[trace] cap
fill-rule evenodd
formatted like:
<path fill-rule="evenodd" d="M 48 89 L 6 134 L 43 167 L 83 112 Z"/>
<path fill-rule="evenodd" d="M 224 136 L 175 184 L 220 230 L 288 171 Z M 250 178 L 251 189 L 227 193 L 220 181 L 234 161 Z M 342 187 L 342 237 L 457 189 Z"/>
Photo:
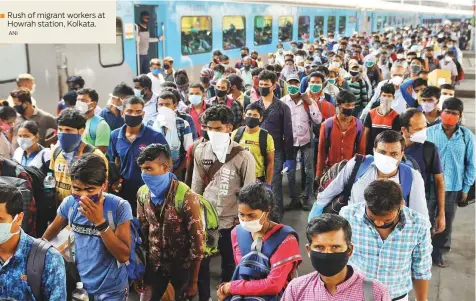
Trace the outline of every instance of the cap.
<path fill-rule="evenodd" d="M 360 65 L 357 60 L 353 59 L 351 60 L 350 60 L 348 64 L 349 68 L 349 70 L 354 69 L 352 68 L 358 67 L 360 70 Z"/>
<path fill-rule="evenodd" d="M 301 82 L 299 77 L 298 75 L 293 73 L 293 74 L 288 75 L 286 78 L 286 82 L 288 82 L 292 80 L 295 80 L 299 82 L 299 83 Z"/>

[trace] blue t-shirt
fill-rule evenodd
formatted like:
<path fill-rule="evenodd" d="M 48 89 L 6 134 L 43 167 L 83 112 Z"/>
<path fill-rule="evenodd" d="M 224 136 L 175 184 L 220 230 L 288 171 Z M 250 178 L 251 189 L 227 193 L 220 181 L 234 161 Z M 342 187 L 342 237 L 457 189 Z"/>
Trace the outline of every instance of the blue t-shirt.
<path fill-rule="evenodd" d="M 75 201 L 73 197 L 69 196 L 64 199 L 57 211 L 58 215 L 66 219 L 71 226 L 74 233 L 75 262 L 82 281 L 87 292 L 93 295 L 121 291 L 128 287 L 128 274 L 126 265 L 119 263 L 106 247 L 99 234 L 92 223 L 88 221 L 86 217 L 78 211 L 79 204 Z M 115 208 L 115 211 L 106 209 L 104 211 L 104 216 L 108 221 L 108 211 L 112 211 L 115 225 L 117 226 L 133 219 L 131 206 L 128 202 L 117 196 L 105 193 L 104 208 Z M 73 208 L 71 215 L 69 213 L 71 208 Z M 72 218 L 69 222 L 69 214 Z"/>
<path fill-rule="evenodd" d="M 419 166 L 423 180 L 424 180 L 426 191 L 428 191 L 430 186 L 430 182 L 433 174 L 439 174 L 443 172 L 442 169 L 439 152 L 437 148 L 433 143 L 427 141 L 424 143 L 429 143 L 433 144 L 433 153 L 431 157 L 427 159 L 430 166 L 425 166 L 424 153 L 424 144 L 420 143 L 414 143 L 408 147 L 405 148 L 405 154 L 410 156 L 415 159 Z"/>
<path fill-rule="evenodd" d="M 112 131 L 123 126 L 125 123 L 120 113 L 116 116 L 106 105 L 105 109 L 104 107 L 99 114 L 106 122 L 109 126 L 111 131 Z"/>

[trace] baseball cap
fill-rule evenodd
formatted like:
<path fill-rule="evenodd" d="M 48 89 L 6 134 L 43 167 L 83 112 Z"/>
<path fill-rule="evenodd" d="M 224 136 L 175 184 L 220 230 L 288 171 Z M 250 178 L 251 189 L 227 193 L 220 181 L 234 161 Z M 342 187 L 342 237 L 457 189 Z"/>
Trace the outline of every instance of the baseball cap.
<path fill-rule="evenodd" d="M 358 67 L 360 70 L 360 65 L 357 60 L 353 59 L 351 60 L 350 60 L 348 64 L 349 68 L 349 70 L 354 69 L 352 68 Z"/>
<path fill-rule="evenodd" d="M 298 75 L 293 73 L 293 74 L 288 75 L 286 78 L 286 82 L 288 82 L 292 80 L 297 80 L 295 81 L 301 82 L 299 77 Z"/>

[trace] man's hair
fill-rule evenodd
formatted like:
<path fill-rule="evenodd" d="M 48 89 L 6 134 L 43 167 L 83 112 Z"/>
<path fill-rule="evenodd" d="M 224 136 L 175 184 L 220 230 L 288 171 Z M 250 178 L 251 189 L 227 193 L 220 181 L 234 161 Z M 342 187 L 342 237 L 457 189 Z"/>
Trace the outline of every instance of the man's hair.
<path fill-rule="evenodd" d="M 452 97 L 445 100 L 442 106 L 442 110 L 448 109 L 451 110 L 455 110 L 459 111 L 460 115 L 462 114 L 464 110 L 464 106 L 462 101 L 458 98 L 454 97 Z"/>
<path fill-rule="evenodd" d="M 306 234 L 309 245 L 312 243 L 312 239 L 315 235 L 329 232 L 333 231 L 337 231 L 342 229 L 344 233 L 344 238 L 348 247 L 350 246 L 351 242 L 352 234 L 352 230 L 350 225 L 348 221 L 343 217 L 339 215 L 324 213 L 312 219 L 308 224 L 306 228 Z"/>
<path fill-rule="evenodd" d="M 374 181 L 370 183 L 364 191 L 364 199 L 365 199 L 367 208 L 374 214 L 378 216 L 385 214 L 389 212 L 394 211 L 401 207 L 402 202 L 403 198 L 402 190 L 400 185 L 393 181 L 388 179 L 380 179 Z"/>
<path fill-rule="evenodd" d="M 248 110 L 256 110 L 260 115 L 260 117 L 263 117 L 264 115 L 264 109 L 256 102 L 255 102 L 248 105 L 245 110 L 245 114 Z"/>
<path fill-rule="evenodd" d="M 399 132 L 392 130 L 386 130 L 377 135 L 374 141 L 374 148 L 377 148 L 378 143 L 394 143 L 399 142 L 401 145 L 402 150 L 404 149 L 405 143 L 403 136 Z"/>
<path fill-rule="evenodd" d="M 409 108 L 402 112 L 400 116 L 401 126 L 406 128 L 407 130 L 410 126 L 410 121 L 412 117 L 418 114 L 422 114 L 424 113 L 415 108 Z"/>
<path fill-rule="evenodd" d="M 22 104 L 26 102 L 30 103 L 31 105 L 32 101 L 31 98 L 31 94 L 29 90 L 25 88 L 19 88 L 19 89 L 12 91 L 10 94 L 11 97 L 19 100 Z"/>
<path fill-rule="evenodd" d="M 69 78 L 68 76 L 66 83 L 72 83 L 73 85 L 77 85 L 80 87 L 78 88 L 83 88 L 85 84 L 85 82 L 82 76 L 70 76 Z"/>
<path fill-rule="evenodd" d="M 155 143 L 155 144 L 148 145 L 139 155 L 137 159 L 137 164 L 140 165 L 144 164 L 147 161 L 153 161 L 158 158 L 161 157 L 168 162 L 170 159 L 170 152 L 168 146 L 164 144 Z"/>
<path fill-rule="evenodd" d="M 259 76 L 259 74 L 265 69 L 261 68 L 257 67 L 258 68 L 254 68 L 251 70 L 251 74 L 253 78 L 255 76 Z"/>
<path fill-rule="evenodd" d="M 412 59 L 410 63 L 411 64 L 415 61 L 419 61 L 422 65 L 423 67 L 424 65 L 424 60 L 422 58 L 416 57 Z"/>
<path fill-rule="evenodd" d="M 230 86 L 235 86 L 239 89 L 243 87 L 243 79 L 239 76 L 235 74 L 232 74 L 228 76 L 228 79 L 230 83 Z"/>
<path fill-rule="evenodd" d="M 453 90 L 454 91 L 455 89 L 453 85 L 449 84 L 443 84 L 439 86 L 440 90 L 445 89 L 449 90 Z"/>
<path fill-rule="evenodd" d="M 175 95 L 172 92 L 168 91 L 162 91 L 159 95 L 159 99 L 171 99 L 173 104 L 177 104 L 178 102 Z"/>
<path fill-rule="evenodd" d="M 92 185 L 101 186 L 106 182 L 107 178 L 107 168 L 104 159 L 93 153 L 83 154 L 79 159 L 74 160 L 70 168 L 71 181 L 77 180 L 85 184 Z"/>
<path fill-rule="evenodd" d="M 76 105 L 77 99 L 77 95 L 76 90 L 71 90 L 67 92 L 63 97 L 64 102 L 67 106 L 71 107 Z"/>
<path fill-rule="evenodd" d="M 265 212 L 269 212 L 269 217 L 271 220 L 277 217 L 275 202 L 273 194 L 270 190 L 266 189 L 265 185 L 261 183 L 253 183 L 243 187 L 240 191 L 237 201 L 238 201 L 238 204 L 245 204 L 249 207 L 254 210 L 260 210 Z"/>
<path fill-rule="evenodd" d="M 438 87 L 434 86 L 427 86 L 422 90 L 421 95 L 422 98 L 426 98 L 435 97 L 438 101 L 441 95 L 441 91 Z"/>
<path fill-rule="evenodd" d="M 221 82 L 225 82 L 227 86 L 227 90 L 231 89 L 231 84 L 229 80 L 225 78 L 221 78 L 217 80 L 217 83 L 221 81 Z"/>
<path fill-rule="evenodd" d="M 143 108 L 145 105 L 145 104 L 144 100 L 138 97 L 134 96 L 128 96 L 123 100 L 123 104 L 124 108 L 128 105 L 141 104 Z"/>
<path fill-rule="evenodd" d="M 222 56 L 222 52 L 219 50 L 215 50 L 214 52 L 213 50 L 212 56 Z"/>
<path fill-rule="evenodd" d="M 385 93 L 394 95 L 395 93 L 395 88 L 393 84 L 389 83 L 386 84 L 384 84 L 381 88 L 380 94 Z"/>
<path fill-rule="evenodd" d="M 143 74 L 133 78 L 133 82 L 135 83 L 139 83 L 139 85 L 143 88 L 148 88 L 150 91 L 152 88 L 152 82 L 150 78 L 147 75 Z"/>
<path fill-rule="evenodd" d="M 171 92 L 174 95 L 177 100 L 177 102 L 180 102 L 182 99 L 180 92 L 178 90 L 171 87 L 165 87 L 167 88 L 162 88 L 162 92 L 166 92 L 165 91 Z"/>
<path fill-rule="evenodd" d="M 212 121 L 219 121 L 223 124 L 232 124 L 233 122 L 233 114 L 232 110 L 225 105 L 215 105 L 205 111 L 206 115 L 206 120 L 207 122 Z"/>
<path fill-rule="evenodd" d="M 356 102 L 357 100 L 355 96 L 352 92 L 345 90 L 341 90 L 336 96 L 336 102 L 337 104 L 352 103 Z"/>
<path fill-rule="evenodd" d="M 4 121 L 15 118 L 17 117 L 17 113 L 16 110 L 8 105 L 8 102 L 5 101 L 5 104 L 1 105 L 0 106 L 0 118 L 3 122 Z"/>
<path fill-rule="evenodd" d="M 267 70 L 263 70 L 259 75 L 259 80 L 270 80 L 273 85 L 276 83 L 277 77 L 275 72 Z"/>
<path fill-rule="evenodd" d="M 196 88 L 200 89 L 200 90 L 203 94 L 205 91 L 204 87 L 200 84 L 196 83 L 192 84 L 189 87 L 189 89 Z"/>
<path fill-rule="evenodd" d="M 74 108 L 67 108 L 61 112 L 57 119 L 58 126 L 67 126 L 76 129 L 84 129 L 86 125 L 86 118 L 80 112 L 80 111 Z"/>
<path fill-rule="evenodd" d="M 6 204 L 6 212 L 14 218 L 19 213 L 23 212 L 23 200 L 22 195 L 18 189 L 14 186 L 10 184 L 4 183 L 0 183 L 0 192 L 1 196 L 0 201 L 1 204 Z"/>
<path fill-rule="evenodd" d="M 160 87 L 165 88 L 172 88 L 177 89 L 177 84 L 176 86 L 175 82 L 170 81 L 166 81 L 160 85 L 162 86 Z"/>
<path fill-rule="evenodd" d="M 313 77 L 318 77 L 322 80 L 323 84 L 325 81 L 325 77 L 322 73 L 318 72 L 314 71 L 316 72 L 312 72 L 308 77 L 309 79 L 309 83 L 310 81 Z"/>
<path fill-rule="evenodd" d="M 150 60 L 150 66 L 155 65 L 159 65 L 160 67 L 161 63 L 161 60 L 157 58 L 154 58 Z"/>
<path fill-rule="evenodd" d="M 416 78 L 414 81 L 413 86 L 412 84 L 413 88 L 414 88 L 418 87 L 424 85 L 422 86 L 427 86 L 427 80 L 420 78 Z"/>
<path fill-rule="evenodd" d="M 272 65 L 267 64 L 267 65 L 264 66 L 264 69 L 269 71 L 273 71 L 273 72 L 275 71 L 275 67 Z"/>
<path fill-rule="evenodd" d="M 142 11 L 140 14 L 140 16 L 141 18 L 146 16 L 150 16 L 149 12 L 147 11 Z"/>
<path fill-rule="evenodd" d="M 81 88 L 83 89 L 79 89 L 76 93 L 78 94 L 76 95 L 88 95 L 89 97 L 92 101 L 97 103 L 99 99 L 99 96 L 96 90 L 88 88 Z"/>
<path fill-rule="evenodd" d="M 113 95 L 121 95 L 130 96 L 134 95 L 134 91 L 132 87 L 123 82 L 121 82 L 121 83 L 115 86 L 113 90 Z"/>
<path fill-rule="evenodd" d="M 247 51 L 249 54 L 249 48 L 245 46 L 243 46 L 242 48 L 241 46 L 241 51 Z"/>

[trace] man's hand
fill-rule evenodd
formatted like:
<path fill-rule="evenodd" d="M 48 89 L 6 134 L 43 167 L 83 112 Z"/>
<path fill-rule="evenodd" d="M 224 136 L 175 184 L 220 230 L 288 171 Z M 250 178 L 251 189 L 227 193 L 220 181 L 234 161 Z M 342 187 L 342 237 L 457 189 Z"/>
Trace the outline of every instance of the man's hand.
<path fill-rule="evenodd" d="M 310 106 L 312 105 L 312 101 L 313 101 L 311 97 L 310 97 L 308 93 L 303 93 L 301 97 L 304 102 L 308 105 Z"/>
<path fill-rule="evenodd" d="M 195 283 L 189 283 L 189 284 L 186 289 L 185 294 L 186 297 L 192 297 L 197 295 L 198 293 L 198 286 L 197 282 L 193 282 Z"/>
<path fill-rule="evenodd" d="M 440 214 L 439 213 L 435 220 L 434 229 L 434 234 L 440 233 L 444 231 L 446 226 L 445 216 L 444 212 Z"/>
<path fill-rule="evenodd" d="M 141 294 L 145 293 L 145 286 L 143 280 L 135 280 L 132 285 L 133 285 L 134 290 L 138 293 Z"/>
<path fill-rule="evenodd" d="M 79 202 L 80 207 L 79 207 L 78 211 L 79 211 L 92 223 L 97 226 L 101 224 L 105 221 L 106 221 L 104 217 L 103 212 L 104 197 L 102 195 L 97 205 L 96 203 L 95 203 L 87 197 L 83 196 Z"/>
<path fill-rule="evenodd" d="M 230 286 L 231 286 L 229 282 L 223 284 L 218 288 L 217 293 L 218 300 L 221 301 L 225 299 L 229 294 L 230 296 Z"/>
<path fill-rule="evenodd" d="M 461 192 L 461 196 L 459 201 L 458 202 L 458 206 L 461 207 L 465 207 L 471 203 L 475 202 L 474 201 L 473 199 L 471 202 L 468 202 L 468 193 L 466 193 L 462 191 Z"/>

